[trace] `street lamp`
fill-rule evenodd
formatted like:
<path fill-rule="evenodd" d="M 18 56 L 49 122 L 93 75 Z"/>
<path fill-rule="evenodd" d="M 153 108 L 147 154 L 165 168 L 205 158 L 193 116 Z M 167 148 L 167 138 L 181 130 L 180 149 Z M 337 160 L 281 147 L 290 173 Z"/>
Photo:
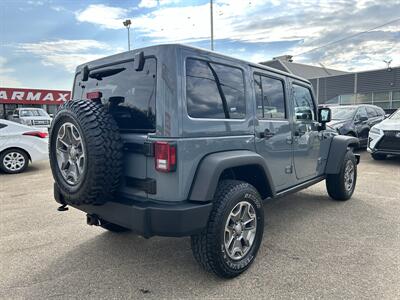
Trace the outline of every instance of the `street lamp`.
<path fill-rule="evenodd" d="M 213 21 L 213 0 L 210 0 L 210 15 L 211 31 L 211 49 L 213 52 L 214 48 L 214 38 Z"/>
<path fill-rule="evenodd" d="M 130 51 L 130 29 L 131 21 L 132 20 L 128 19 L 124 21 L 123 20 L 123 25 L 127 28 L 128 34 L 128 51 Z"/>

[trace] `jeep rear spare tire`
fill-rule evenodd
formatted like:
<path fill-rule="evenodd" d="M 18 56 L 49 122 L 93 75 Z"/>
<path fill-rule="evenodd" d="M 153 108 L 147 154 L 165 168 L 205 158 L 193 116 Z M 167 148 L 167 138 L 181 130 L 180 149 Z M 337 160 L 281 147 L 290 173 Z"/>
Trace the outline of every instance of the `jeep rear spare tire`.
<path fill-rule="evenodd" d="M 89 101 L 79 100 L 77 101 L 68 101 L 61 106 L 55 117 L 50 131 L 49 152 L 51 169 L 56 183 L 64 200 L 68 204 L 102 204 L 111 199 L 119 186 L 122 170 L 122 143 L 117 124 L 105 107 L 99 103 Z"/>

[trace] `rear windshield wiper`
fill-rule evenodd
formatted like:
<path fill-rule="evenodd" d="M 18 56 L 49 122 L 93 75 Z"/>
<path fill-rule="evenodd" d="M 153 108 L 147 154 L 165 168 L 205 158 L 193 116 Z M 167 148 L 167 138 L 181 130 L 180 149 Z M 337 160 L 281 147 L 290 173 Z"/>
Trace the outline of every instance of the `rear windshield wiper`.
<path fill-rule="evenodd" d="M 102 78 L 111 76 L 119 73 L 127 69 L 125 68 L 109 68 L 111 69 L 106 69 L 91 71 L 89 75 L 90 78 L 95 78 L 93 79 L 101 80 Z"/>

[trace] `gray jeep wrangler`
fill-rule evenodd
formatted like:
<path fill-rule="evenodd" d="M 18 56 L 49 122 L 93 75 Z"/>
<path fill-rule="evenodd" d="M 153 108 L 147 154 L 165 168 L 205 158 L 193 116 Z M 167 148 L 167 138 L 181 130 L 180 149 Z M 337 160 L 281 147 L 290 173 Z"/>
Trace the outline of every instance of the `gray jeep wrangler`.
<path fill-rule="evenodd" d="M 262 239 L 264 228 L 263 200 L 278 197 L 301 190 L 325 179 L 329 196 L 336 200 L 349 200 L 355 188 L 359 157 L 351 152 L 358 144 L 358 138 L 337 135 L 325 127 L 325 123 L 330 121 L 330 108 L 317 109 L 310 83 L 306 80 L 262 65 L 247 62 L 204 50 L 182 45 L 161 45 L 130 51 L 90 62 L 77 67 L 71 100 L 65 103 L 55 116 L 50 132 L 50 160 L 54 181 L 54 196 L 63 211 L 68 205 L 87 213 L 87 223 L 115 232 L 131 230 L 145 237 L 160 236 L 190 236 L 194 257 L 206 269 L 222 277 L 231 278 L 243 273 L 254 261 Z"/>

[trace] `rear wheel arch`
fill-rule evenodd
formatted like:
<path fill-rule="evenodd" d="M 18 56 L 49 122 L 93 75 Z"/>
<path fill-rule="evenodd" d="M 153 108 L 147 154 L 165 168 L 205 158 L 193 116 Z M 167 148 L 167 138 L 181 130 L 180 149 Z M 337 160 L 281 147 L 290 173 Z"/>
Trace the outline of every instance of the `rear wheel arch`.
<path fill-rule="evenodd" d="M 18 147 L 11 147 L 4 149 L 1 151 L 0 152 L 0 156 L 6 151 L 16 149 L 14 150 L 18 150 L 24 152 L 27 156 L 30 162 L 32 162 L 32 159 L 30 153 L 26 150 L 22 148 Z"/>
<path fill-rule="evenodd" d="M 213 199 L 219 182 L 224 179 L 234 179 L 244 181 L 254 186 L 263 198 L 271 197 L 275 195 L 275 191 L 273 187 L 270 183 L 272 182 L 270 173 L 264 159 L 257 153 L 247 150 L 236 150 L 210 154 L 203 158 L 200 162 L 192 184 L 189 196 L 189 200 L 196 201 L 210 201 Z"/>
<path fill-rule="evenodd" d="M 243 165 L 235 167 L 228 168 L 224 170 L 220 176 L 218 181 L 229 179 L 237 180 L 249 183 L 256 188 L 263 200 L 264 199 L 272 196 L 272 190 L 270 184 L 266 175 L 262 167 L 259 165 L 252 164 L 254 165 Z"/>

